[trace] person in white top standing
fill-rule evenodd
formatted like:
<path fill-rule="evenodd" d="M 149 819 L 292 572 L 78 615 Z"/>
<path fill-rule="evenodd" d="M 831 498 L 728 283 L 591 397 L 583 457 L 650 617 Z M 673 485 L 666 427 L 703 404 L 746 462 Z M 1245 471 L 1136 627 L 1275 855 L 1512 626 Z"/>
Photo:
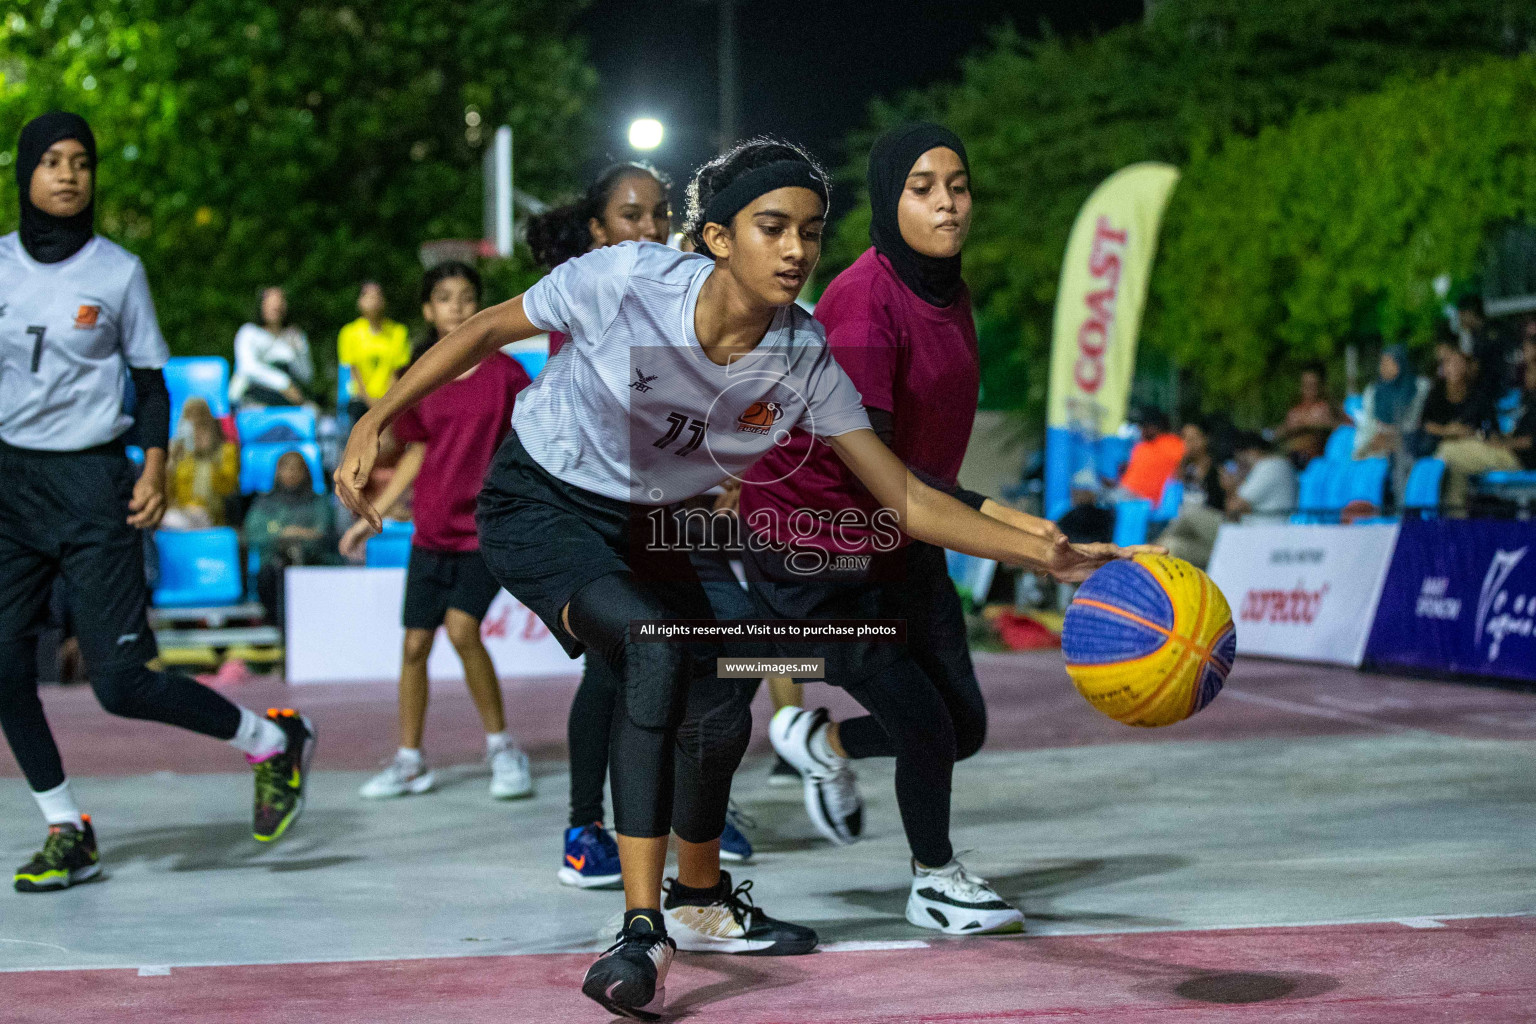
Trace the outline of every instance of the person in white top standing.
<path fill-rule="evenodd" d="M 1124 551 L 1113 547 L 1082 548 L 1038 538 L 976 512 L 914 478 L 873 432 L 857 391 L 827 349 L 823 331 L 794 301 L 818 260 L 829 192 L 825 175 L 800 148 L 772 140 L 752 140 L 700 168 L 689 187 L 689 232 L 700 251 L 683 254 L 651 242 L 625 242 L 567 261 L 522 295 L 475 315 L 429 350 L 355 426 L 334 481 L 342 501 L 377 527 L 379 514 L 362 495 L 384 429 L 395 416 L 505 344 L 557 329 L 570 338 L 517 400 L 510 433 L 490 467 L 477 509 L 482 552 L 498 581 L 542 619 L 569 653 L 602 657 L 623 683 L 613 726 L 610 780 L 627 910 L 616 942 L 588 969 L 582 992 L 613 1013 L 658 1020 L 674 949 L 771 955 L 808 953 L 818 940 L 811 929 L 769 918 L 719 867 L 719 847 L 733 774 L 749 738 L 751 680 L 716 679 L 717 643 L 658 641 L 629 626 L 636 621 L 713 620 L 709 601 L 677 537 L 665 533 L 674 505 L 741 473 L 796 427 L 830 445 L 911 537 L 980 556 L 1029 565 L 1076 581 Z M 662 885 L 670 832 L 677 835 L 678 876 Z"/>
<path fill-rule="evenodd" d="M 307 336 L 301 329 L 287 322 L 288 304 L 285 292 L 280 286 L 266 286 L 259 293 L 258 312 L 260 323 L 245 323 L 237 332 L 234 342 L 235 365 L 230 385 L 230 396 L 233 403 L 244 408 L 303 404 L 309 397 L 305 390 L 313 380 L 313 365 Z"/>
<path fill-rule="evenodd" d="M 105 710 L 120 716 L 163 722 L 230 742 L 256 767 L 256 839 L 271 840 L 282 834 L 300 813 L 313 733 L 306 719 L 290 711 L 261 717 L 182 675 L 149 667 L 159 654 L 146 614 L 148 599 L 141 530 L 156 528 L 165 510 L 165 458 L 169 429 L 169 401 L 162 370 L 168 356 L 140 260 L 93 230 L 96 144 L 88 124 L 74 113 L 48 113 L 29 122 L 20 133 L 16 163 L 21 209 L 20 230 L 0 238 L 0 500 L 0 725 L 51 831 L 43 849 L 14 875 L 18 891 L 54 891 L 98 875 L 100 866 L 92 825 L 75 802 L 37 691 L 37 637 L 55 580 L 63 579 L 92 687 Z M 138 439 L 146 451 L 143 470 L 136 477 L 122 438 L 136 420 L 124 412 L 125 381 L 136 386 Z"/>

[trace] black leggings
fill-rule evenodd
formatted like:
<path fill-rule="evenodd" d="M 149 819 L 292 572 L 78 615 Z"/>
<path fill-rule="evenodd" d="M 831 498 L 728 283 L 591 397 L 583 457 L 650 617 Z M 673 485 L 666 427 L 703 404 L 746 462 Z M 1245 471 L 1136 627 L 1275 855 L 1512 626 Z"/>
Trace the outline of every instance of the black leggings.
<path fill-rule="evenodd" d="M 570 766 L 570 826 L 580 827 L 604 820 L 604 784 L 608 773 L 611 738 L 610 729 L 619 699 L 618 679 L 601 657 L 587 657 L 583 675 L 569 713 L 567 734 Z M 724 562 L 726 577 L 706 576 L 703 585 L 715 617 L 721 619 L 750 617 L 752 610 L 750 598 L 730 573 L 728 561 L 722 556 L 695 553 L 690 560 L 702 575 Z M 750 680 L 744 693 L 733 695 L 732 700 L 745 699 L 749 705 L 759 683 Z"/>
<path fill-rule="evenodd" d="M 238 729 L 240 716 L 239 708 L 214 691 L 178 673 L 152 670 L 142 665 L 122 665 L 99 668 L 86 663 L 92 687 L 103 708 L 116 716 L 162 722 L 223 740 L 233 739 Z M 38 695 L 36 639 L 0 644 L 0 725 L 32 791 L 43 792 L 61 785 L 65 778 L 61 758 Z"/>
<path fill-rule="evenodd" d="M 895 757 L 895 791 L 911 854 L 924 866 L 941 867 L 954 857 L 949 835 L 953 764 L 975 754 L 985 742 L 987 723 L 985 705 L 969 654 L 963 611 L 940 549 L 917 542 L 880 557 L 869 578 L 795 579 L 784 574 L 772 551 L 751 555 L 748 575 L 757 594 L 779 618 L 877 618 L 905 620 L 907 643 L 833 643 L 824 645 L 827 681 L 844 689 L 871 714 L 841 722 L 838 736 L 851 758 Z M 812 653 L 802 647 L 785 652 L 800 657 Z"/>
<path fill-rule="evenodd" d="M 571 632 L 588 646 L 588 660 L 601 659 L 603 669 L 587 678 L 588 697 L 582 741 L 590 747 L 602 730 L 600 706 L 605 681 L 613 702 L 608 738 L 615 827 L 620 835 L 652 839 L 673 832 L 686 841 L 700 843 L 716 840 L 724 829 L 732 777 L 749 743 L 751 726 L 750 707 L 757 681 L 716 679 L 712 657 L 718 650 L 703 645 L 633 642 L 628 634 L 631 620 L 711 616 L 700 585 L 679 581 L 666 585 L 670 593 L 658 595 L 659 584 L 639 584 L 631 573 L 615 572 L 586 585 L 568 603 Z M 597 789 L 599 815 L 574 823 L 587 824 L 601 816 L 600 779 Z M 583 765 L 594 763 L 592 750 L 583 750 Z"/>

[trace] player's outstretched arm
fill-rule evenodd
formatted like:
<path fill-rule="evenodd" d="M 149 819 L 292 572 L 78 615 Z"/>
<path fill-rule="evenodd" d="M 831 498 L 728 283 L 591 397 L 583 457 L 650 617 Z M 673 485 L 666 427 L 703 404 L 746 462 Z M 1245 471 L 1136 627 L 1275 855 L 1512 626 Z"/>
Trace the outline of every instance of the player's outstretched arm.
<path fill-rule="evenodd" d="M 504 345 L 544 333 L 525 316 L 522 294 L 478 313 L 433 345 L 410 367 L 354 426 L 341 461 L 333 477 L 337 495 L 352 512 L 368 522 L 376 530 L 383 529 L 380 514 L 362 494 L 378 454 L 380 434 L 397 415 L 448 382 L 465 373 Z"/>
<path fill-rule="evenodd" d="M 914 477 L 871 430 L 860 430 L 827 439 L 839 456 L 882 505 L 897 512 L 902 530 L 917 540 L 972 555 L 1035 568 L 1068 582 L 1081 581 L 1106 562 L 1142 551 L 1161 551 L 1152 547 L 1120 548 L 1113 545 L 1072 545 L 1059 533 L 1051 537 L 1025 531 L 974 510 Z"/>

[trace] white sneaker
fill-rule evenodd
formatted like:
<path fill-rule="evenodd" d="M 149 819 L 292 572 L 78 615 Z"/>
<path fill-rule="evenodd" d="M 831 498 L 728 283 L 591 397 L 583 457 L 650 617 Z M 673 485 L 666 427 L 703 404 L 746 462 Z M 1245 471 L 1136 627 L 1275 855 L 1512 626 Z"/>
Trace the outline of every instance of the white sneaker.
<path fill-rule="evenodd" d="M 360 789 L 360 796 L 369 799 L 381 799 L 423 794 L 431 790 L 436 782 L 433 775 L 422 760 L 410 760 L 397 756 L 384 770 L 368 780 Z"/>
<path fill-rule="evenodd" d="M 992 934 L 1018 932 L 1024 930 L 1024 917 L 1021 911 L 1004 901 L 985 880 L 969 872 L 957 858 L 940 869 L 924 869 L 913 863 L 914 876 L 906 909 L 906 918 L 911 924 L 951 934 Z"/>
<path fill-rule="evenodd" d="M 861 835 L 863 803 L 857 784 L 857 778 L 848 759 L 817 752 L 817 745 L 812 742 L 828 725 L 829 717 L 825 708 L 810 711 L 787 705 L 776 713 L 770 723 L 770 739 L 778 755 L 802 774 L 806 810 L 817 830 L 833 843 L 839 845 L 850 845 Z"/>
<path fill-rule="evenodd" d="M 527 756 L 515 746 L 499 749 L 488 757 L 491 769 L 490 795 L 497 799 L 515 799 L 533 796 L 534 789 Z"/>

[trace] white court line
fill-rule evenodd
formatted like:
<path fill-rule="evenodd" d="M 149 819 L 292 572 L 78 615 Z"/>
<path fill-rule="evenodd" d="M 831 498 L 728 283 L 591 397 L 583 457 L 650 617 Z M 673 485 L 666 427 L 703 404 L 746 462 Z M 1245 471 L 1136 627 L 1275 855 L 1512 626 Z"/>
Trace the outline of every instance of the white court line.
<path fill-rule="evenodd" d="M 1447 927 L 1444 923 L 1438 919 L 1426 917 L 1409 917 L 1399 919 L 1395 922 L 1410 928 L 1421 929 L 1432 929 Z"/>
<path fill-rule="evenodd" d="M 172 968 L 168 966 L 141 966 L 136 974 L 140 977 L 146 977 L 169 976 L 172 972 Z"/>
<path fill-rule="evenodd" d="M 1512 912 L 1447 914 L 1402 918 L 1369 918 L 1250 924 L 1230 924 L 1037 932 L 993 937 L 1000 941 L 1027 941 L 1033 939 L 1235 931 L 1248 931 L 1385 924 L 1422 928 L 1424 921 L 1443 922 L 1448 921 L 1536 917 L 1536 909 Z M 594 953 L 592 946 L 577 946 L 572 948 L 515 952 L 497 951 L 307 958 L 287 960 L 201 961 L 168 965 L 164 970 L 191 968 L 363 963 L 391 963 L 413 961 Z M 882 941 L 830 943 L 819 951 L 836 953 L 894 949 L 932 948 L 933 943 L 922 940 L 891 940 Z M 28 967 L 0 967 L 0 974 L 40 972 L 127 970 L 144 970 L 138 962 L 120 964 Z M 946 944 L 975 942 L 978 936 L 940 940 Z"/>
<path fill-rule="evenodd" d="M 1222 694 L 1239 700 L 1271 707 L 1296 713 L 1348 722 L 1387 732 L 1442 737 L 1448 735 L 1429 730 L 1386 722 L 1366 716 L 1345 711 L 1250 693 L 1227 686 L 1222 690 Z"/>

